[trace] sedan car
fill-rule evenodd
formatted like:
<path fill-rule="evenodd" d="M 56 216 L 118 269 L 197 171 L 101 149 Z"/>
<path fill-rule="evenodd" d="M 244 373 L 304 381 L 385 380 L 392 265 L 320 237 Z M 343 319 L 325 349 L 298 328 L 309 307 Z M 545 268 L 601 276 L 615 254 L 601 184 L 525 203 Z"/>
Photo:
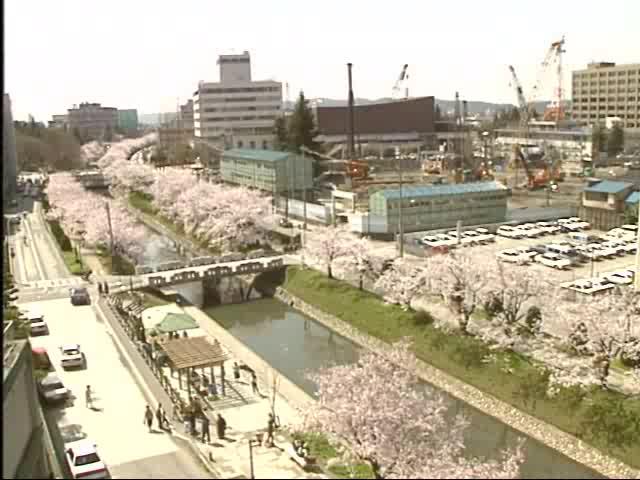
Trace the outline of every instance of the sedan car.
<path fill-rule="evenodd" d="M 90 440 L 84 439 L 65 444 L 65 456 L 73 478 L 76 479 L 96 479 L 109 478 L 109 474 L 106 465 L 101 459 L 97 451 L 96 445 Z"/>
<path fill-rule="evenodd" d="M 537 228 L 538 228 L 547 234 L 555 234 L 560 232 L 561 228 L 558 226 L 548 222 L 537 222 L 536 224 Z"/>
<path fill-rule="evenodd" d="M 549 267 L 558 269 L 562 269 L 569 268 L 572 264 L 570 260 L 555 253 L 549 252 L 535 256 L 535 259 L 537 262 Z"/>
<path fill-rule="evenodd" d="M 59 377 L 54 373 L 49 373 L 38 382 L 38 386 L 39 392 L 45 403 L 50 404 L 56 404 L 67 400 L 69 396 L 70 392 L 63 384 Z"/>
<path fill-rule="evenodd" d="M 495 235 L 491 234 L 488 229 L 482 228 L 477 228 L 475 231 L 477 232 L 485 238 L 487 242 L 495 242 Z"/>
<path fill-rule="evenodd" d="M 87 289 L 83 287 L 70 288 L 70 299 L 72 305 L 89 305 L 91 302 L 89 293 Z"/>
<path fill-rule="evenodd" d="M 612 272 L 602 277 L 612 283 L 620 285 L 628 285 L 632 283 L 634 278 L 634 273 L 630 270 L 617 270 L 619 271 Z"/>
<path fill-rule="evenodd" d="M 23 314 L 22 317 L 29 325 L 31 335 L 45 335 L 49 333 L 49 329 L 47 324 L 42 313 L 34 311 L 28 311 Z"/>
<path fill-rule="evenodd" d="M 530 263 L 530 258 L 526 255 L 519 251 L 515 249 L 507 249 L 502 251 L 501 251 L 496 254 L 498 260 L 510 263 L 515 263 L 521 265 L 525 264 Z"/>
<path fill-rule="evenodd" d="M 85 362 L 85 358 L 83 353 L 82 353 L 78 344 L 69 344 L 61 347 L 62 358 L 61 363 L 63 369 L 66 369 L 74 367 L 84 367 Z"/>
<path fill-rule="evenodd" d="M 534 238 L 539 237 L 543 235 L 543 232 L 539 229 L 535 227 L 531 224 L 525 224 L 516 226 L 517 230 L 521 231 L 526 238 Z"/>
<path fill-rule="evenodd" d="M 497 235 L 508 238 L 514 238 L 519 239 L 524 238 L 525 234 L 522 230 L 509 226 L 501 226 L 496 231 Z"/>

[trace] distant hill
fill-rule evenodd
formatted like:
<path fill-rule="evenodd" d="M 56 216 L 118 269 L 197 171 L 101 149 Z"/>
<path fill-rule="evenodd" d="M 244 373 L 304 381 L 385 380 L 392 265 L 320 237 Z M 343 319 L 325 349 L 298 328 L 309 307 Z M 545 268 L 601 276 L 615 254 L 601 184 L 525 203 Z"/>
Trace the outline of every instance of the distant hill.
<path fill-rule="evenodd" d="M 476 114 L 487 115 L 492 115 L 493 113 L 502 109 L 509 109 L 515 107 L 514 104 L 497 103 L 478 101 L 468 101 L 468 112 L 472 115 Z M 319 105 L 331 107 L 336 106 L 347 106 L 347 100 L 339 100 L 320 97 L 310 99 L 310 101 Z M 455 100 L 446 100 L 436 99 L 436 105 L 438 105 L 443 113 L 453 112 L 455 107 Z M 376 103 L 384 103 L 394 101 L 390 98 L 387 97 L 373 100 L 362 98 L 355 98 L 355 105 L 364 105 Z M 535 109 L 541 114 L 549 102 L 547 101 L 534 102 Z M 292 108 L 295 102 L 284 102 L 285 108 Z"/>

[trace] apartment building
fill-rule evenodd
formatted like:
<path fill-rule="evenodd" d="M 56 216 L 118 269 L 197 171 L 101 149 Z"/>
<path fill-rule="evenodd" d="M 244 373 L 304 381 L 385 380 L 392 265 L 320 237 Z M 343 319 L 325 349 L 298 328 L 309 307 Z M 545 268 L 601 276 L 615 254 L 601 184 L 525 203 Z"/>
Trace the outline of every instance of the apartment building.
<path fill-rule="evenodd" d="M 124 109 L 117 111 L 118 117 L 118 127 L 126 133 L 129 134 L 134 134 L 138 129 L 138 114 L 136 109 Z"/>
<path fill-rule="evenodd" d="M 68 127 L 68 115 L 53 115 L 52 120 L 48 122 L 49 129 L 50 128 L 56 128 L 67 129 Z"/>
<path fill-rule="evenodd" d="M 282 83 L 271 80 L 252 81 L 250 55 L 247 51 L 240 55 L 220 55 L 218 61 L 220 76 L 220 82 L 200 82 L 193 98 L 194 136 L 207 141 L 223 141 L 227 147 L 255 149 L 270 149 L 273 143 L 273 128 L 276 117 L 281 114 L 282 102 Z"/>
<path fill-rule="evenodd" d="M 623 128 L 640 130 L 640 63 L 620 65 L 610 62 L 589 63 L 587 69 L 572 71 L 572 90 L 573 118 L 584 123 L 591 124 L 600 123 L 604 125 L 608 117 L 620 117 Z"/>
<path fill-rule="evenodd" d="M 194 107 L 193 100 L 189 99 L 185 104 L 180 106 L 180 119 L 182 123 L 182 128 L 191 131 L 191 136 L 193 136 L 194 122 Z"/>
<path fill-rule="evenodd" d="M 44 419 L 38 396 L 34 378 L 31 347 L 27 340 L 13 340 L 13 322 L 3 322 L 3 437 L 8 440 L 3 443 L 3 478 L 16 479 L 60 478 L 60 464 L 57 462 L 49 429 Z"/>
<path fill-rule="evenodd" d="M 88 140 L 101 138 L 108 131 L 114 132 L 118 125 L 118 109 L 111 107 L 103 107 L 98 103 L 91 103 L 85 102 L 68 110 L 68 123 L 71 131 L 76 131 L 81 135 L 84 140 Z"/>

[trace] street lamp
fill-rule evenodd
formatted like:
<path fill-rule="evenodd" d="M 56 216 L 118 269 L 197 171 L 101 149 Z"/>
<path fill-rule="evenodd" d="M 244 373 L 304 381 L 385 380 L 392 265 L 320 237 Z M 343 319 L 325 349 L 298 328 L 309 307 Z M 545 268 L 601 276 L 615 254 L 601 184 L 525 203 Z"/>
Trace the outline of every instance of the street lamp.
<path fill-rule="evenodd" d="M 253 458 L 253 446 L 259 446 L 261 442 L 255 439 L 251 438 L 247 441 L 249 442 L 249 446 L 250 468 L 250 477 L 251 479 L 255 479 L 254 469 Z"/>

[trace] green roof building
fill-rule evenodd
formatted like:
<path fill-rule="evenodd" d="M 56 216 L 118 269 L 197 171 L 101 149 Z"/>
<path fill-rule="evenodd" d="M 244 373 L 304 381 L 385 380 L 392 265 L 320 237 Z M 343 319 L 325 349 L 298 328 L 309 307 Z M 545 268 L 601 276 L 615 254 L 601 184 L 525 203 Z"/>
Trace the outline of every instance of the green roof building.
<path fill-rule="evenodd" d="M 273 193 L 292 192 L 301 192 L 304 188 L 311 189 L 313 185 L 313 159 L 308 156 L 303 157 L 293 153 L 267 150 L 249 149 L 232 149 L 224 152 L 221 162 L 220 169 L 222 180 L 226 182 L 262 190 Z"/>
<path fill-rule="evenodd" d="M 123 130 L 129 132 L 136 131 L 138 128 L 138 115 L 136 109 L 127 109 L 125 110 L 118 110 L 118 127 Z"/>
<path fill-rule="evenodd" d="M 460 220 L 463 225 L 475 225 L 505 222 L 507 208 L 507 200 L 510 195 L 510 190 L 499 182 L 491 181 L 449 185 L 417 185 L 403 187 L 401 196 L 400 189 L 385 189 L 372 194 L 369 199 L 370 213 L 377 223 L 384 226 L 386 233 L 398 233 L 399 227 L 401 197 L 403 210 L 402 214 L 404 231 L 409 232 L 455 227 Z"/>

